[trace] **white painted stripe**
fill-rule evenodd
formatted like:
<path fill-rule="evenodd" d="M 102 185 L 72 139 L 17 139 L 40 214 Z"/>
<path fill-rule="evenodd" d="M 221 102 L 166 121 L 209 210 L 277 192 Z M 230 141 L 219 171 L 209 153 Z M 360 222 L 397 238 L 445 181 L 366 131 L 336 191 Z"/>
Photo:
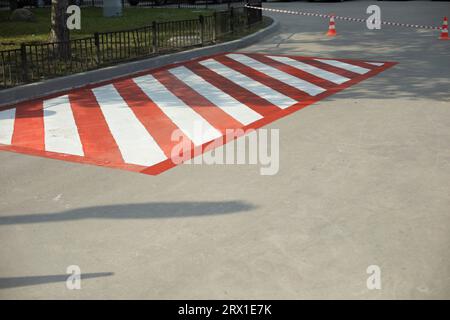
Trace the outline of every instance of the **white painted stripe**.
<path fill-rule="evenodd" d="M 14 125 L 16 109 L 14 107 L 13 109 L 9 109 L 2 111 L 0 111 L 0 142 L 1 144 L 10 145 L 12 140 L 12 137 L 14 129 Z"/>
<path fill-rule="evenodd" d="M 199 63 L 204 66 L 238 85 L 259 96 L 268 101 L 274 105 L 280 108 L 284 109 L 298 102 L 271 88 L 244 75 L 212 59 L 208 59 L 200 62 Z"/>
<path fill-rule="evenodd" d="M 385 64 L 384 63 L 372 62 L 364 62 L 366 63 L 377 66 L 381 66 Z"/>
<path fill-rule="evenodd" d="M 229 54 L 226 56 L 249 67 L 265 74 L 270 77 L 274 78 L 291 86 L 307 93 L 312 96 L 315 96 L 327 90 L 318 86 L 309 82 L 293 76 L 289 74 L 270 66 L 260 62 L 256 60 L 245 55 L 239 54 Z"/>
<path fill-rule="evenodd" d="M 354 65 L 339 61 L 334 60 L 318 59 L 314 59 L 316 60 L 323 63 L 336 67 L 346 70 L 356 73 L 360 74 L 364 74 L 370 71 L 369 69 L 364 68 Z"/>
<path fill-rule="evenodd" d="M 247 125 L 256 121 L 262 118 L 260 114 L 214 86 L 190 70 L 183 66 L 168 70 L 171 73 L 198 93 L 203 96 L 226 113 L 241 123 Z"/>
<path fill-rule="evenodd" d="M 334 83 L 337 84 L 341 84 L 346 82 L 351 79 L 336 74 L 319 68 L 299 61 L 287 57 L 273 56 L 266 56 L 272 59 L 285 64 L 316 76 Z"/>
<path fill-rule="evenodd" d="M 179 129 L 191 139 L 195 145 L 200 145 L 213 140 L 222 136 L 222 134 L 189 106 L 187 105 L 171 92 L 156 79 L 150 75 L 146 75 L 132 79 L 152 101 L 157 104 L 160 109 L 177 125 Z"/>
<path fill-rule="evenodd" d="M 123 158 L 126 163 L 147 166 L 154 165 L 168 159 L 156 142 L 126 103 L 112 84 L 92 89 L 101 109 L 110 130 L 121 152 Z"/>
<path fill-rule="evenodd" d="M 74 155 L 83 156 L 84 154 L 77 127 L 74 119 L 72 110 L 68 95 L 64 95 L 55 98 L 43 101 L 43 116 L 45 140 L 45 150 L 48 151 Z"/>

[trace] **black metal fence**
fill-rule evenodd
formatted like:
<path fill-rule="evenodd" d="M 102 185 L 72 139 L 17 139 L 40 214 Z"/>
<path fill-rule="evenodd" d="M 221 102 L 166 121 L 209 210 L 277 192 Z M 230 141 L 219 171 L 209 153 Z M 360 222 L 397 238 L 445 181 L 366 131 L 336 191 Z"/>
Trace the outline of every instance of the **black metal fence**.
<path fill-rule="evenodd" d="M 86 71 L 113 64 L 175 51 L 191 47 L 207 45 L 219 41 L 228 35 L 244 30 L 261 21 L 262 16 L 254 11 L 258 10 L 242 7 L 235 8 L 231 7 L 228 11 L 214 11 L 210 16 L 201 16 L 197 19 L 165 22 L 154 22 L 148 26 L 134 29 L 110 32 L 95 33 L 93 37 L 72 40 L 62 43 L 22 44 L 20 49 L 0 51 L 0 88 L 5 88 L 49 78 Z"/>
<path fill-rule="evenodd" d="M 246 1 L 242 0 L 122 0 L 123 6 L 126 7 L 138 6 L 147 7 L 167 7 L 190 8 L 205 8 L 221 6 L 225 6 L 229 7 L 236 6 L 241 6 Z M 51 0 L 17 0 L 17 5 L 20 7 L 46 7 L 51 5 Z M 81 6 L 98 7 L 103 7 L 104 0 L 69 0 L 69 3 Z M 0 0 L 0 8 L 9 8 L 11 4 L 9 0 Z"/>

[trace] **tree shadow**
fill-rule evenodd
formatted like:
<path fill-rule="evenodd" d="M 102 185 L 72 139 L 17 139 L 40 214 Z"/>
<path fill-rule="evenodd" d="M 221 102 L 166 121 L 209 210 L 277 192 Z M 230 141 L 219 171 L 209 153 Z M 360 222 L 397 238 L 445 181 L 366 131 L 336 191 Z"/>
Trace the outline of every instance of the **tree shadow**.
<path fill-rule="evenodd" d="M 326 39 L 322 41 L 312 40 L 288 40 L 283 43 L 283 50 L 300 50 L 299 55 L 312 56 L 320 56 L 326 58 L 345 58 L 361 60 L 389 61 L 398 62 L 394 67 L 383 72 L 370 81 L 365 81 L 363 86 L 351 92 L 351 97 L 355 99 L 362 98 L 390 99 L 395 98 L 406 98 L 416 100 L 426 98 L 438 101 L 450 100 L 450 92 L 448 88 L 450 82 L 448 62 L 446 64 L 447 54 L 439 43 L 435 45 L 436 49 L 433 53 L 434 61 L 429 61 L 426 56 L 430 48 L 424 48 L 422 42 L 411 35 L 411 32 L 396 32 L 404 37 L 412 38 L 409 45 L 400 47 L 394 39 L 382 43 L 384 53 L 368 55 L 364 53 L 365 58 L 356 54 L 355 44 L 351 39 L 368 50 L 380 46 L 378 37 L 361 39 L 358 43 L 358 32 L 347 32 L 349 39 L 336 41 Z M 323 48 L 319 54 L 312 52 L 307 52 L 304 47 L 308 44 L 318 45 Z M 304 32 L 301 36 L 313 38 L 317 33 L 309 33 Z M 279 52 L 279 48 L 268 48 L 267 51 L 275 53 Z M 293 52 L 288 54 L 297 55 Z"/>
<path fill-rule="evenodd" d="M 53 275 L 35 276 L 13 277 L 4 277 L 0 278 L 0 289 L 4 289 L 21 287 L 38 285 L 42 284 L 58 282 L 65 282 L 71 274 L 63 274 L 61 275 Z M 96 278 L 101 277 L 107 277 L 115 274 L 112 272 L 100 272 L 98 273 L 85 273 L 80 275 L 81 280 Z"/>
<path fill-rule="evenodd" d="M 198 216 L 215 215 L 228 214 L 253 210 L 255 206 L 242 201 L 222 201 L 218 202 L 159 202 L 139 204 L 112 205 L 82 208 L 55 213 L 42 213 L 19 215 L 4 216 L 0 217 L 0 225 L 9 225 L 54 222 L 69 221 L 89 219 L 148 219 L 171 218 L 178 218 Z"/>
<path fill-rule="evenodd" d="M 3 120 L 33 118 L 39 118 L 39 119 L 43 117 L 43 113 L 42 110 L 33 110 L 26 113 L 24 113 L 18 114 L 16 110 L 14 113 L 10 110 L 16 108 L 16 106 L 9 106 L 4 108 L 0 108 L 0 121 Z M 55 111 L 51 110 L 46 110 L 45 113 L 45 117 L 49 117 L 55 115 L 56 113 Z"/>
<path fill-rule="evenodd" d="M 435 101 L 450 101 L 450 76 L 450 65 L 448 61 L 448 41 L 437 40 L 441 31 L 382 25 L 381 30 L 368 30 L 364 23 L 336 20 L 338 37 L 330 38 L 325 36 L 328 26 L 328 20 L 314 17 L 299 16 L 282 22 L 281 33 L 274 38 L 278 45 L 274 46 L 274 39 L 270 39 L 250 49 L 261 53 L 261 46 L 264 52 L 278 54 L 282 52 L 287 55 L 316 56 L 327 58 L 345 58 L 359 60 L 387 61 L 398 62 L 395 66 L 353 87 L 350 93 L 344 92 L 339 94 L 339 98 L 331 95 L 327 100 L 346 97 L 354 99 L 401 99 L 418 100 L 429 99 Z M 387 16 L 385 21 L 439 25 L 441 17 L 437 17 L 435 22 L 428 23 L 424 20 L 415 21 L 418 18 L 402 17 L 396 17 L 388 8 L 384 12 Z M 320 7 L 298 3 L 295 7 L 285 4 L 273 5 L 274 8 L 327 13 Z M 272 16 L 280 20 L 287 15 L 279 13 L 266 13 L 268 16 Z M 348 15 L 362 18 L 362 14 L 357 15 L 353 12 Z M 345 11 L 337 13 L 346 17 Z"/>

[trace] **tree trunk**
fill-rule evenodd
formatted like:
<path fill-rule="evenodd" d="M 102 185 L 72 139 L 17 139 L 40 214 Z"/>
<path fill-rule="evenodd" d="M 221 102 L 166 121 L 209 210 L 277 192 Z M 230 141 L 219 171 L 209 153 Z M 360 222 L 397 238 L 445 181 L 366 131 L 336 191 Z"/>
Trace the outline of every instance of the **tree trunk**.
<path fill-rule="evenodd" d="M 54 50 L 54 58 L 59 59 L 68 59 L 70 56 L 70 46 L 69 39 L 70 41 L 69 30 L 66 24 L 67 19 L 67 15 L 66 11 L 68 6 L 68 0 L 52 0 L 51 15 L 51 29 L 49 39 L 50 42 L 54 42 L 58 43 L 53 46 Z"/>
<path fill-rule="evenodd" d="M 52 0 L 51 15 L 51 30 L 49 40 L 52 42 L 64 42 L 69 40 L 69 30 L 66 25 L 67 16 L 66 12 L 68 5 L 68 0 Z"/>

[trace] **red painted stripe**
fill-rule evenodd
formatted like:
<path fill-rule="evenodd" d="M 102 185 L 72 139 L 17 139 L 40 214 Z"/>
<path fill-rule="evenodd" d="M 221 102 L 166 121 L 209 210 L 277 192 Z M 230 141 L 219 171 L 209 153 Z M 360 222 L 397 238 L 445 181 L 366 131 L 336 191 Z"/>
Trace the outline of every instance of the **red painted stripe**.
<path fill-rule="evenodd" d="M 196 92 L 167 71 L 160 71 L 152 75 L 175 95 L 199 114 L 213 126 L 224 134 L 227 129 L 233 129 L 242 128 L 244 125 L 223 111 L 210 101 Z"/>
<path fill-rule="evenodd" d="M 379 68 L 379 66 L 372 65 L 364 62 L 364 61 L 351 60 L 347 59 L 336 59 L 334 60 L 344 62 L 346 63 L 364 68 L 371 70 L 373 70 Z"/>
<path fill-rule="evenodd" d="M 44 157 L 63 161 L 67 161 L 84 164 L 90 164 L 94 165 L 127 170 L 139 172 L 148 168 L 143 166 L 135 165 L 124 163 L 114 163 L 110 162 L 102 161 L 95 159 L 73 155 L 59 153 L 27 148 L 22 147 L 18 146 L 10 146 L 0 145 L 0 150 L 21 153 L 40 157 Z M 168 164 L 165 168 L 169 168 Z M 158 166 L 158 168 L 162 168 L 162 166 Z"/>
<path fill-rule="evenodd" d="M 39 100 L 28 103 L 19 104 L 16 109 L 16 117 L 14 125 L 14 131 L 12 139 L 12 145 L 20 147 L 29 148 L 40 150 L 45 150 L 45 144 L 44 125 L 43 116 L 43 100 Z"/>
<path fill-rule="evenodd" d="M 94 95 L 90 89 L 81 89 L 73 92 L 69 94 L 70 101 L 75 121 L 83 148 L 85 157 L 92 158 L 101 161 L 116 163 L 122 163 L 124 162 L 118 146 L 111 133 L 101 110 L 96 100 Z"/>
<path fill-rule="evenodd" d="M 295 57 L 289 56 L 291 58 L 311 65 L 324 70 L 340 75 L 346 77 L 350 79 L 356 78 L 361 76 L 362 75 L 356 73 L 326 64 L 319 61 L 308 58 L 299 57 Z"/>
<path fill-rule="evenodd" d="M 249 67 L 234 60 L 225 56 L 215 58 L 215 60 L 257 81 L 295 100 L 300 101 L 310 99 L 311 97 L 310 95 L 287 84 Z"/>
<path fill-rule="evenodd" d="M 280 110 L 279 108 L 268 101 L 236 84 L 225 77 L 221 76 L 196 62 L 194 63 L 190 63 L 185 66 L 221 90 L 234 98 L 244 104 L 251 108 L 263 116 L 266 116 Z"/>
<path fill-rule="evenodd" d="M 132 79 L 127 79 L 114 83 L 115 87 L 139 120 L 155 140 L 166 155 L 167 157 L 171 158 L 171 153 L 173 148 L 178 142 L 171 139 L 173 133 L 179 129 L 178 137 L 183 140 L 186 144 L 190 146 L 189 150 L 193 149 L 194 145 L 188 137 L 182 133 L 180 129 L 174 124 L 170 118 L 166 116 L 152 100 L 136 85 Z"/>
<path fill-rule="evenodd" d="M 293 67 L 280 62 L 274 60 L 262 55 L 254 54 L 247 54 L 248 56 L 263 63 L 271 66 L 277 69 L 293 76 L 309 82 L 316 85 L 328 90 L 329 89 L 336 86 L 336 84 L 332 82 L 303 71 Z"/>

